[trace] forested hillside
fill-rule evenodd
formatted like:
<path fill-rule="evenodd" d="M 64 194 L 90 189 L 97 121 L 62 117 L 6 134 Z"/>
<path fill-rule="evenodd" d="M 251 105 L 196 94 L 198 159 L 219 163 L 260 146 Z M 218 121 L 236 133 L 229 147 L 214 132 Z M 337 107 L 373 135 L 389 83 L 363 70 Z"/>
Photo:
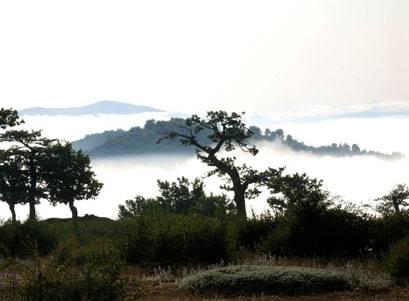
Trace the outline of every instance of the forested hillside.
<path fill-rule="evenodd" d="M 193 148 L 185 147 L 180 147 L 180 143 L 175 141 L 166 141 L 160 144 L 156 142 L 168 132 L 183 129 L 184 119 L 178 118 L 173 118 L 168 121 L 162 121 L 148 120 L 144 127 L 134 127 L 127 131 L 123 130 L 108 131 L 96 134 L 88 135 L 84 138 L 73 143 L 77 149 L 81 149 L 95 157 L 109 156 L 147 154 L 170 153 L 185 154 L 194 153 Z M 371 150 L 362 149 L 356 144 L 338 143 L 334 143 L 330 145 L 314 146 L 307 145 L 303 142 L 299 141 L 290 135 L 286 135 L 282 129 L 272 130 L 269 129 L 263 130 L 255 126 L 249 127 L 253 133 L 251 142 L 257 144 L 264 143 L 281 144 L 293 151 L 311 153 L 316 155 L 343 156 L 369 155 L 387 159 L 394 159 L 402 157 L 402 154 L 398 153 L 387 154 Z M 203 131 L 198 139 L 206 140 L 206 131 Z"/>

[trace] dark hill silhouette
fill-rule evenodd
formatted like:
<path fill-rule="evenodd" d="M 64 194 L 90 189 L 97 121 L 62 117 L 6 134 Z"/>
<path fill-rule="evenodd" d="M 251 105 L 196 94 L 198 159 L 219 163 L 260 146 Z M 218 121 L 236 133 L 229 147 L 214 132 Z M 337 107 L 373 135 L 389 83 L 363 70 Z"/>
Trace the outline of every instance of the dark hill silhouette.
<path fill-rule="evenodd" d="M 110 101 L 100 101 L 89 105 L 76 107 L 59 108 L 55 108 L 35 107 L 26 109 L 19 111 L 19 115 L 48 115 L 52 116 L 59 115 L 76 116 L 87 115 L 110 114 L 123 114 L 121 115 L 133 114 L 149 112 L 162 112 L 162 110 L 147 106 L 137 105 L 122 102 Z"/>
<path fill-rule="evenodd" d="M 81 149 L 94 157 L 100 157 L 145 154 L 194 154 L 194 148 L 182 146 L 177 141 L 167 140 L 158 145 L 157 142 L 165 133 L 172 131 L 180 131 L 185 121 L 180 118 L 173 118 L 168 121 L 162 121 L 148 120 L 144 127 L 134 127 L 127 131 L 123 130 L 107 131 L 102 133 L 89 135 L 73 143 L 75 148 Z M 375 151 L 370 151 L 362 149 L 356 144 L 351 145 L 344 143 L 319 146 L 309 146 L 297 140 L 290 135 L 285 135 L 283 129 L 278 129 L 274 131 L 267 129 L 263 132 L 260 128 L 253 126 L 249 128 L 253 131 L 252 142 L 257 145 L 259 143 L 279 143 L 296 152 L 302 152 L 311 153 L 316 155 L 339 156 L 346 156 L 369 155 L 385 159 L 394 159 L 402 157 L 402 154 L 398 153 L 387 154 Z M 203 135 L 197 138 L 202 142 L 206 142 L 206 134 L 203 130 Z"/>

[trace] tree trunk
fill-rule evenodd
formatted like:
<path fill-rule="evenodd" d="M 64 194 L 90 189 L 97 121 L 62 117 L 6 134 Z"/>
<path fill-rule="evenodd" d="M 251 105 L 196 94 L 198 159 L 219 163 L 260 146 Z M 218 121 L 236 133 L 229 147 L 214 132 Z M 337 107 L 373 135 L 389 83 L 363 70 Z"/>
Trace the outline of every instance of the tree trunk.
<path fill-rule="evenodd" d="M 236 205 L 237 211 L 237 215 L 242 218 L 245 219 L 247 219 L 246 207 L 245 200 L 245 192 L 243 189 L 239 188 L 238 189 L 234 188 L 234 201 Z"/>
<path fill-rule="evenodd" d="M 29 220 L 31 221 L 35 221 L 36 219 L 36 214 L 35 207 L 36 199 L 37 179 L 37 172 L 34 160 L 34 156 L 31 156 L 30 161 L 30 183 L 29 200 L 28 198 L 29 206 Z"/>
<path fill-rule="evenodd" d="M 78 211 L 76 207 L 74 205 L 74 201 L 70 201 L 69 203 L 69 207 L 72 213 L 72 219 L 77 219 L 78 217 Z"/>
<path fill-rule="evenodd" d="M 29 206 L 29 220 L 31 221 L 35 221 L 36 219 L 36 215 L 35 202 L 32 202 L 30 199 Z"/>
<path fill-rule="evenodd" d="M 9 208 L 11 213 L 12 219 L 12 223 L 16 223 L 16 218 L 15 205 L 13 203 L 9 203 Z"/>
<path fill-rule="evenodd" d="M 234 201 L 236 205 L 237 211 L 237 215 L 243 219 L 247 219 L 246 207 L 245 200 L 245 192 L 247 187 L 243 186 L 242 184 L 240 175 L 238 171 L 234 166 L 230 166 L 227 164 L 217 159 L 213 154 L 209 154 L 208 160 L 212 163 L 211 164 L 229 176 L 232 182 L 234 194 Z"/>

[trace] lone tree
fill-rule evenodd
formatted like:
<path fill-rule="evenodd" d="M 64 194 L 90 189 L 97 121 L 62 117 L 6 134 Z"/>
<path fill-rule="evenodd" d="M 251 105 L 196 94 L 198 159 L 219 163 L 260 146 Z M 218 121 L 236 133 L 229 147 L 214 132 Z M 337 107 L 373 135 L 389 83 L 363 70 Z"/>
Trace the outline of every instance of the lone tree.
<path fill-rule="evenodd" d="M 16 222 L 16 218 L 15 205 L 26 203 L 29 188 L 27 175 L 24 171 L 24 158 L 15 150 L 11 149 L 6 151 L 0 149 L 0 201 L 4 201 L 8 204 L 11 214 L 13 224 Z"/>
<path fill-rule="evenodd" d="M 378 202 L 377 208 L 376 208 L 378 212 L 384 215 L 399 214 L 406 212 L 409 205 L 409 187 L 404 184 L 398 184 L 387 194 L 374 200 Z"/>
<path fill-rule="evenodd" d="M 13 149 L 14 151 L 19 153 L 24 159 L 24 166 L 29 178 L 29 187 L 27 201 L 29 204 L 29 220 L 36 220 L 36 214 L 35 205 L 38 204 L 40 199 L 46 196 L 44 181 L 42 174 L 41 162 L 43 162 L 44 150 L 51 145 L 54 141 L 41 136 L 41 131 L 11 130 L 9 130 L 2 134 L 0 140 L 17 144 Z"/>
<path fill-rule="evenodd" d="M 216 174 L 227 179 L 229 184 L 222 186 L 222 188 L 233 191 L 238 215 L 246 219 L 246 198 L 253 198 L 261 192 L 256 187 L 268 176 L 266 172 L 259 172 L 245 165 L 239 166 L 235 164 L 236 157 L 221 157 L 221 151 L 229 152 L 233 151 L 237 148 L 254 156 L 258 153 L 258 149 L 254 145 L 248 144 L 248 140 L 252 135 L 252 133 L 242 120 L 242 114 L 233 113 L 229 114 L 223 111 L 210 111 L 205 118 L 201 118 L 195 115 L 185 120 L 185 124 L 181 126 L 179 131 L 172 131 L 164 134 L 158 143 L 165 139 L 178 139 L 183 145 L 195 147 L 196 155 L 201 161 L 214 168 L 209 175 Z M 254 187 L 248 189 L 252 183 Z"/>
<path fill-rule="evenodd" d="M 46 148 L 43 162 L 41 164 L 44 172 L 44 176 L 47 194 L 50 202 L 54 205 L 60 203 L 68 205 L 72 213 L 72 218 L 75 219 L 78 217 L 78 211 L 74 204 L 75 200 L 80 200 L 94 198 L 99 194 L 103 184 L 97 181 L 95 173 L 92 169 L 89 157 L 81 151 L 74 150 L 70 143 L 61 143 L 59 142 Z"/>

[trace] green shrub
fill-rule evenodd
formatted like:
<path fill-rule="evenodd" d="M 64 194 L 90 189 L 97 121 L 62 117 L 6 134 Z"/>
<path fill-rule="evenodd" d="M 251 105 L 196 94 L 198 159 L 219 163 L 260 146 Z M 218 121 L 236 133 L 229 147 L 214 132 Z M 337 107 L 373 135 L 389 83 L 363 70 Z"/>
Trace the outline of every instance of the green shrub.
<path fill-rule="evenodd" d="M 34 255 L 32 265 L 26 265 L 20 274 L 21 282 L 19 289 L 19 294 L 24 300 L 33 301 L 87 300 L 93 301 L 123 300 L 127 281 L 120 277 L 122 265 L 119 259 L 110 247 L 102 248 L 100 243 L 93 246 L 82 247 L 77 245 L 75 241 L 71 241 L 60 247 L 53 258 L 46 263 Z M 69 246 L 76 247 L 70 250 Z"/>
<path fill-rule="evenodd" d="M 240 220 L 231 221 L 229 231 L 236 231 L 236 237 L 239 248 L 245 248 L 252 251 L 256 250 L 272 232 L 273 232 L 277 225 L 276 220 L 272 215 L 266 214 L 259 217 L 254 217 L 244 222 Z"/>
<path fill-rule="evenodd" d="M 368 222 L 365 216 L 358 215 L 358 213 L 339 208 L 319 208 L 311 206 L 301 206 L 290 209 L 276 220 L 277 225 L 271 233 L 266 237 L 261 249 L 266 253 L 282 256 L 290 256 L 353 257 L 360 256 L 369 250 L 370 242 L 370 238 L 368 234 Z"/>
<path fill-rule="evenodd" d="M 20 257 L 22 258 L 30 256 L 34 249 L 40 253 L 40 255 L 47 255 L 54 249 L 57 243 L 57 238 L 50 230 L 47 224 L 32 222 L 28 222 L 23 224 L 16 224 L 6 223 L 0 227 L 0 251 L 2 256 Z"/>
<path fill-rule="evenodd" d="M 385 263 L 385 267 L 392 277 L 396 279 L 400 283 L 407 283 L 409 280 L 409 237 L 406 238 L 392 245 L 386 257 Z"/>
<path fill-rule="evenodd" d="M 61 265 L 69 265 L 80 266 L 91 263 L 95 265 L 104 265 L 108 261 L 106 260 L 119 263 L 123 261 L 120 256 L 119 248 L 111 240 L 95 240 L 85 245 L 81 245 L 77 239 L 73 237 L 59 244 L 55 251 L 53 253 L 51 258 L 54 263 Z"/>
<path fill-rule="evenodd" d="M 134 264 L 174 265 L 183 264 L 208 264 L 228 260 L 230 255 L 230 245 L 227 235 L 227 228 L 223 222 L 217 219 L 203 216 L 168 214 L 162 214 L 155 216 L 138 217 L 123 223 L 127 236 L 122 249 L 124 256 L 129 263 Z"/>
<path fill-rule="evenodd" d="M 121 230 L 117 221 L 113 221 L 105 218 L 89 217 L 82 217 L 75 221 L 71 220 L 50 220 L 39 222 L 46 224 L 49 229 L 60 241 L 64 241 L 73 237 L 79 241 L 82 245 L 90 243 L 96 240 L 117 240 L 120 238 Z"/>
<path fill-rule="evenodd" d="M 249 295 L 266 294 L 293 295 L 346 290 L 352 287 L 347 276 L 339 272 L 323 270 L 324 269 L 293 267 L 271 266 L 233 266 L 209 270 L 183 279 L 180 284 L 181 288 L 191 290 L 195 292 L 208 294 L 237 295 Z"/>
<path fill-rule="evenodd" d="M 409 214 L 392 214 L 394 215 L 389 215 L 378 218 L 374 218 L 369 226 L 369 235 L 372 241 L 372 245 L 374 249 L 379 253 L 385 252 L 389 249 L 391 245 L 403 239 L 409 235 Z"/>

